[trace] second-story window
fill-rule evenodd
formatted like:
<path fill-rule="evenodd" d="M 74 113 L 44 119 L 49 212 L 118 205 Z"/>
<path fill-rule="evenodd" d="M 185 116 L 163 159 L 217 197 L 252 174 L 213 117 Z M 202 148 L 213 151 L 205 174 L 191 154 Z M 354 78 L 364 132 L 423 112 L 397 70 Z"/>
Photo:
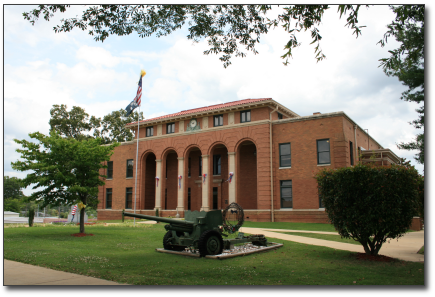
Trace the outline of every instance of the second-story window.
<path fill-rule="evenodd" d="M 245 110 L 247 111 L 241 111 L 240 114 L 241 117 L 240 120 L 241 123 L 248 122 L 252 121 L 251 120 L 251 111 L 249 110 Z"/>
<path fill-rule="evenodd" d="M 278 112 L 277 115 L 278 113 L 278 119 L 283 119 L 283 115 L 282 114 Z"/>
<path fill-rule="evenodd" d="M 153 136 L 153 127 L 147 127 L 146 130 L 146 137 L 150 137 Z"/>
<path fill-rule="evenodd" d="M 330 164 L 330 146 L 329 139 L 323 139 L 321 140 L 317 140 L 317 157 L 318 163 L 319 165 L 326 164 Z"/>
<path fill-rule="evenodd" d="M 175 133 L 175 123 L 168 123 L 167 126 L 167 134 L 170 134 Z"/>
<path fill-rule="evenodd" d="M 290 143 L 285 143 L 283 144 L 279 144 L 279 154 L 280 158 L 279 162 L 279 167 L 291 167 L 291 147 Z"/>
<path fill-rule="evenodd" d="M 128 161 L 127 159 L 127 170 L 126 177 L 129 178 L 133 177 L 133 159 L 129 159 Z"/>
<path fill-rule="evenodd" d="M 214 127 L 223 126 L 223 115 L 215 115 L 214 118 Z"/>
<path fill-rule="evenodd" d="M 112 179 L 113 177 L 113 161 L 109 161 L 107 165 L 107 179 Z"/>

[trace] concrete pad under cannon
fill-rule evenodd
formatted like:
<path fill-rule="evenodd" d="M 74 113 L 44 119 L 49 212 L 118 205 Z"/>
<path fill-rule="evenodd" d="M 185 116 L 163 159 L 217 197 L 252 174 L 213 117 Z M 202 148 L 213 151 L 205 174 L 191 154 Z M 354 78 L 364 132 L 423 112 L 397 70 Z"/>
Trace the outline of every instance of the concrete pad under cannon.
<path fill-rule="evenodd" d="M 249 251 L 236 253 L 227 254 L 213 255 L 209 255 L 205 256 L 205 258 L 214 259 L 223 259 L 246 255 L 256 253 L 262 252 L 274 249 L 276 249 L 283 246 L 283 244 L 279 243 L 274 243 L 270 242 L 271 245 L 267 247 L 261 247 L 257 249 Z M 199 257 L 201 256 L 197 253 L 191 253 L 183 251 L 178 251 L 166 250 L 162 248 L 157 248 L 156 251 L 164 253 L 174 254 L 191 257 Z"/>

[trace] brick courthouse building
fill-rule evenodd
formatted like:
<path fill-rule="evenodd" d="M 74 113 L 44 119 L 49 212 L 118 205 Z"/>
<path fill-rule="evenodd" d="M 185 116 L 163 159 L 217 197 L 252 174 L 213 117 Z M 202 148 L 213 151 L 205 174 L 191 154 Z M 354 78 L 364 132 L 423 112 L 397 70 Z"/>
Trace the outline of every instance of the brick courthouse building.
<path fill-rule="evenodd" d="M 329 222 L 318 195 L 317 183 L 312 175 L 324 168 L 336 168 L 353 165 L 361 158 L 385 165 L 399 162 L 399 158 L 389 149 L 385 149 L 343 112 L 337 112 L 324 114 L 318 113 L 308 116 L 300 116 L 270 98 L 260 99 L 248 99 L 189 110 L 141 121 L 139 133 L 138 166 L 136 213 L 154 215 L 157 208 L 162 216 L 184 216 L 184 210 L 202 210 L 223 209 L 232 202 L 237 202 L 245 210 L 245 220 L 262 221 Z M 120 219 L 122 209 L 134 209 L 136 147 L 137 140 L 123 143 L 116 148 L 104 173 L 107 177 L 106 184 L 99 189 L 98 219 Z M 137 122 L 126 125 L 137 132 Z"/>

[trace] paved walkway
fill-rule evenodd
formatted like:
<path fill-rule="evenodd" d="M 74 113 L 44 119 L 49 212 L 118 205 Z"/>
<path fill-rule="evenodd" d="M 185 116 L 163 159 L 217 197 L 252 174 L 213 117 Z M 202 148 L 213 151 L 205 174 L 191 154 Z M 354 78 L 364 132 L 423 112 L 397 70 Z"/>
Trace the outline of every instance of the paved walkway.
<path fill-rule="evenodd" d="M 23 285 L 124 285 L 115 282 L 50 269 L 8 260 L 4 260 L 4 286 Z M 336 249 L 357 252 L 364 252 L 363 247 L 359 245 L 337 242 L 286 234 L 279 232 L 304 232 L 328 234 L 334 234 L 338 236 L 336 232 L 324 232 L 276 229 L 266 229 L 242 227 L 240 231 L 253 234 L 263 234 L 268 238 L 273 238 L 320 246 L 324 246 Z M 407 261 L 424 262 L 424 255 L 416 253 L 424 244 L 424 231 L 412 232 L 406 234 L 397 240 L 391 240 L 390 243 L 386 242 L 381 249 L 380 254 Z"/>
<path fill-rule="evenodd" d="M 263 234 L 268 238 L 274 238 L 313 245 L 330 247 L 331 248 L 364 253 L 363 245 L 358 245 L 325 240 L 281 233 L 279 232 L 299 232 L 310 233 L 333 234 L 340 236 L 335 232 L 326 232 L 308 231 L 294 230 L 272 229 L 266 229 L 242 227 L 240 231 L 253 234 Z M 388 241 L 384 243 L 379 254 L 407 261 L 420 262 L 424 262 L 424 255 L 417 253 L 424 244 L 424 231 L 411 232 L 408 232 L 401 238 Z"/>
<path fill-rule="evenodd" d="M 66 272 L 59 271 L 41 267 L 8 260 L 4 260 L 4 286 L 23 285 L 81 285 L 79 286 L 86 285 L 124 285 L 114 282 L 100 279 Z"/>

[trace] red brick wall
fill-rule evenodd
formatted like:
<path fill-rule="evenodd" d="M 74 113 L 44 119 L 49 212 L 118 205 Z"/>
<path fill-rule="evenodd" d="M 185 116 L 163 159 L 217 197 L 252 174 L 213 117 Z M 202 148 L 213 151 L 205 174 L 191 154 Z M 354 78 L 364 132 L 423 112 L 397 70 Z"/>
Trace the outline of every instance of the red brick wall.
<path fill-rule="evenodd" d="M 356 146 L 355 143 L 355 132 L 354 125 L 350 121 L 343 117 L 343 130 L 345 137 L 347 141 L 346 160 L 346 166 L 350 166 L 350 156 L 349 141 L 351 141 L 353 145 L 354 154 L 355 160 L 355 165 L 359 159 L 359 157 L 355 151 L 355 147 L 361 147 L 368 151 L 368 145 L 370 145 L 370 150 L 374 150 L 382 148 L 370 137 L 367 137 L 366 131 L 363 131 L 359 128 L 357 128 L 356 133 Z"/>
<path fill-rule="evenodd" d="M 194 182 L 199 179 L 198 164 L 200 155 L 209 155 L 209 178 L 212 174 L 213 162 L 213 154 L 222 154 L 222 174 L 218 178 L 224 180 L 228 179 L 228 152 L 236 152 L 236 201 L 246 209 L 258 209 L 249 213 L 250 220 L 270 221 L 270 199 L 269 124 L 258 125 L 184 135 L 183 133 L 169 137 L 155 139 L 148 137 L 139 142 L 139 155 L 142 159 L 139 165 L 139 193 L 138 197 L 142 197 L 140 208 L 145 208 L 155 193 L 148 192 L 151 183 L 155 183 L 154 174 L 148 176 L 147 172 L 151 171 L 155 172 L 155 161 L 144 156 L 152 152 L 162 165 L 159 187 L 163 209 L 165 204 L 165 188 L 168 188 L 168 210 L 175 210 L 177 205 L 178 177 L 178 157 L 184 157 L 184 206 L 187 210 L 187 189 L 191 187 L 191 210 L 199 210 L 202 203 L 202 183 L 198 184 Z M 276 212 L 276 221 L 325 221 L 325 213 L 317 210 L 319 206 L 316 180 L 312 177 L 317 171 L 326 168 L 336 168 L 349 165 L 349 140 L 353 141 L 353 128 L 344 117 L 333 117 L 284 123 L 273 125 L 274 208 Z M 105 186 L 100 187 L 99 204 L 100 213 L 104 216 L 115 216 L 113 211 L 104 211 L 105 188 L 112 188 L 113 194 L 112 210 L 124 209 L 126 187 L 132 187 L 134 193 L 134 179 L 126 179 L 126 159 L 135 159 L 136 151 L 136 143 L 117 147 L 111 159 L 114 163 L 114 171 L 113 180 L 107 180 Z M 293 209 L 299 209 L 304 211 L 280 211 L 280 180 L 293 180 Z M 330 148 L 331 166 L 317 166 L 317 148 L 316 139 L 330 139 Z M 291 143 L 292 167 L 287 169 L 279 169 L 279 143 Z M 209 205 L 212 205 L 212 187 L 219 187 L 219 208 L 226 207 L 225 201 L 228 197 L 228 183 L 210 183 Z M 251 122 L 269 118 L 270 107 L 251 109 Z M 188 157 L 191 157 L 192 177 L 187 179 Z M 356 146 L 364 145 L 364 136 L 361 130 Z M 240 122 L 240 112 L 235 112 L 235 123 Z M 240 145 L 247 141 L 252 141 L 253 145 L 249 146 Z M 228 124 L 228 116 L 224 114 L 224 125 Z M 252 155 L 255 146 L 257 153 L 256 158 Z M 162 132 L 166 132 L 166 125 L 162 125 Z M 168 168 L 168 179 L 166 180 L 166 164 Z M 211 127 L 214 119 L 210 115 Z M 169 148 L 173 153 L 167 154 Z M 158 131 L 155 126 L 155 136 Z M 375 144 L 371 140 L 371 147 Z M 316 211 L 307 211 L 312 208 Z M 200 149 L 195 151 L 192 147 Z M 185 120 L 186 126 L 189 120 Z"/>
<path fill-rule="evenodd" d="M 342 121 L 342 117 L 332 117 L 305 121 L 291 122 L 277 125 L 273 125 L 274 183 L 274 209 L 280 209 L 281 205 L 280 200 L 280 181 L 285 180 L 292 180 L 293 209 L 319 209 L 319 203 L 317 189 L 317 183 L 313 177 L 315 173 L 324 168 L 334 168 L 346 166 L 346 148 L 347 144 L 343 134 Z M 330 139 L 330 151 L 331 165 L 327 166 L 318 166 L 317 161 L 317 139 Z M 291 142 L 291 168 L 279 169 L 279 144 Z"/>

